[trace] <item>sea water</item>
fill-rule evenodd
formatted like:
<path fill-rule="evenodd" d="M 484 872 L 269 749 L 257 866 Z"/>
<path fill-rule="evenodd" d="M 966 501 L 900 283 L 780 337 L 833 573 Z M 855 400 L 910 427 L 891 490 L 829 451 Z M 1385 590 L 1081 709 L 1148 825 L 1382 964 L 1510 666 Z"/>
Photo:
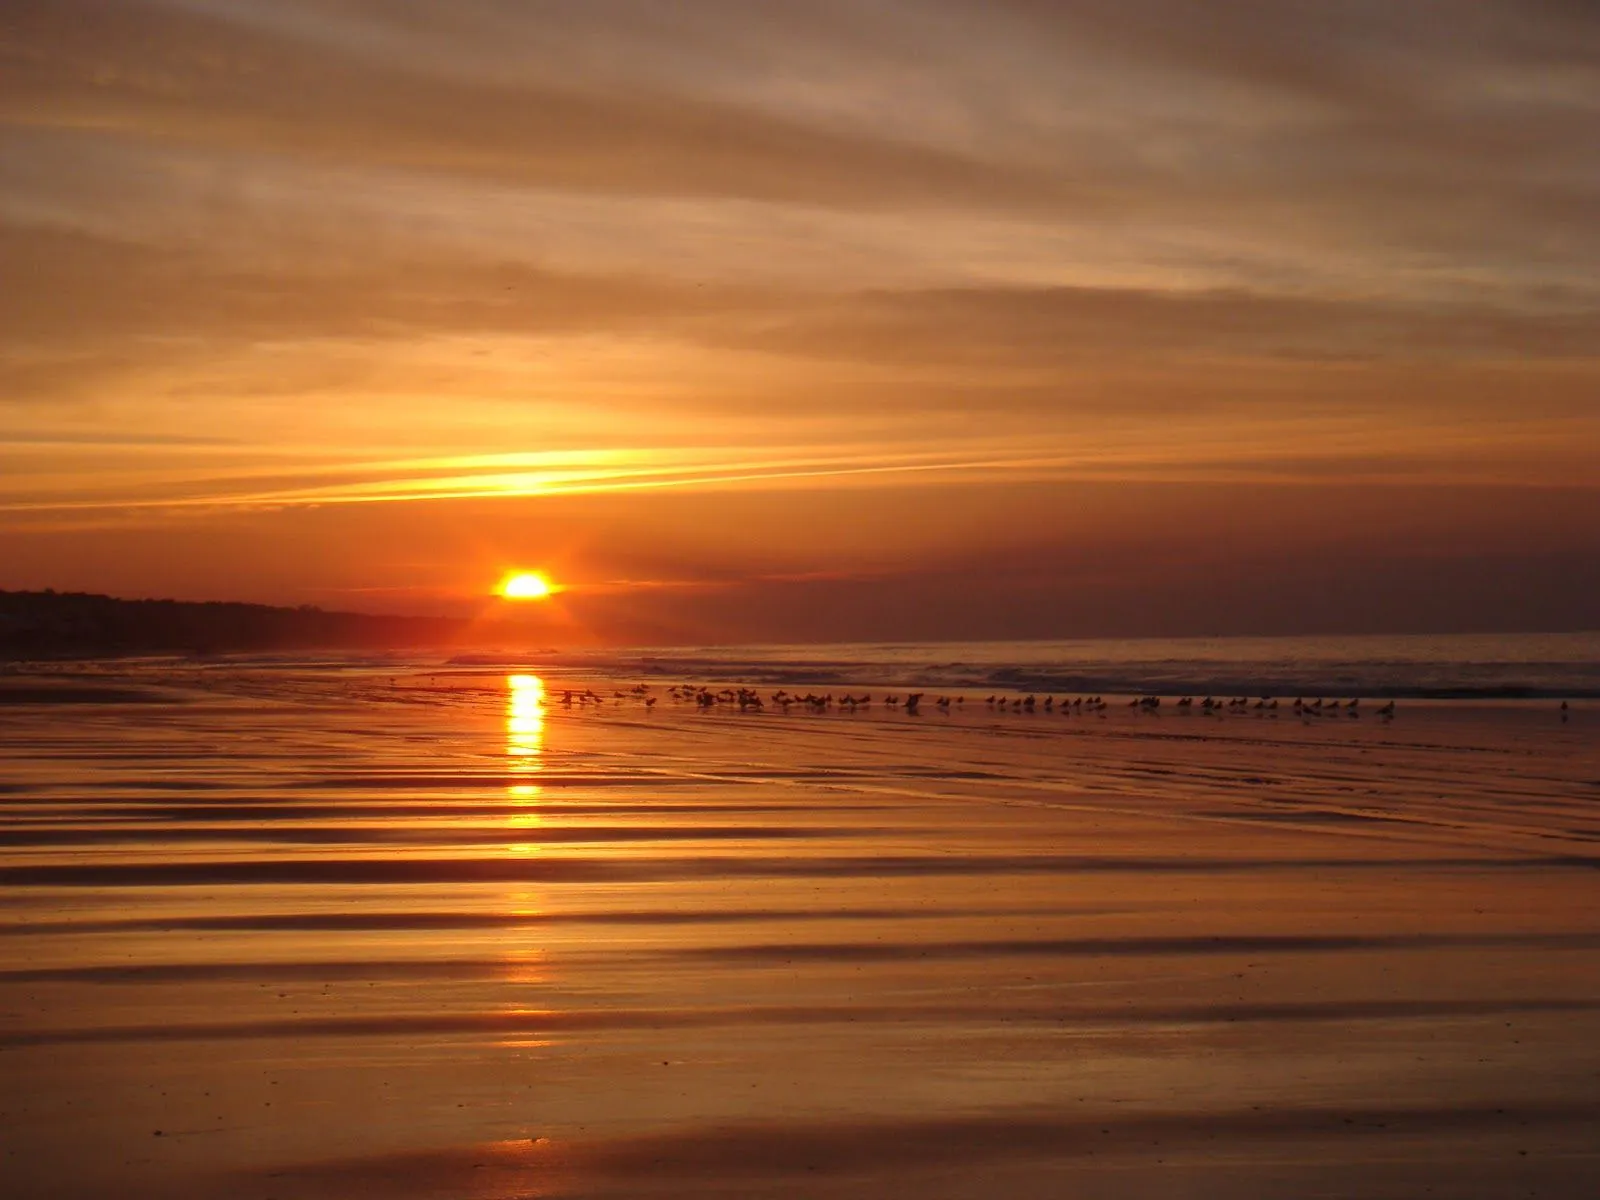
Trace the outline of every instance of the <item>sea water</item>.
<path fill-rule="evenodd" d="M 477 654 L 455 656 L 457 666 L 534 660 L 565 671 L 672 676 L 795 686 L 881 686 L 1078 693 L 1373 698 L 1600 698 L 1600 633 L 1591 633 L 1077 640 L 672 648 L 577 653 Z"/>

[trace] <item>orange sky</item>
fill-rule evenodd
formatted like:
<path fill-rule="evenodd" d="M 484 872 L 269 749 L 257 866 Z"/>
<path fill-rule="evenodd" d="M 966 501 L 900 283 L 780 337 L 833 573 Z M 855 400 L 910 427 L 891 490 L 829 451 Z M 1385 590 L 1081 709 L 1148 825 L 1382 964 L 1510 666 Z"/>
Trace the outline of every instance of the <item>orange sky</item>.
<path fill-rule="evenodd" d="M 0 584 L 415 612 L 470 612 L 509 566 L 544 568 L 565 585 L 551 628 L 612 642 L 1600 627 L 1600 9 L 1555 1 L 1193 5 L 1172 0 L 757 4 L 476 0 L 451 4 L 11 0 L 0 16 Z"/>

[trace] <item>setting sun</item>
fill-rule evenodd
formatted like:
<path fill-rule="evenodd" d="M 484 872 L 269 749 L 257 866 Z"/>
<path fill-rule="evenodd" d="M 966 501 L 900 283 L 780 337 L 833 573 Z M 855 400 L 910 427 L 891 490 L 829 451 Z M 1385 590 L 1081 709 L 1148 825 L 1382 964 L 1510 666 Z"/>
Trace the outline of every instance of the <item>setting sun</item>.
<path fill-rule="evenodd" d="M 540 573 L 532 572 L 518 572 L 507 575 L 501 582 L 497 590 L 499 595 L 507 599 L 518 600 L 542 600 L 552 595 L 555 589 L 548 579 Z"/>

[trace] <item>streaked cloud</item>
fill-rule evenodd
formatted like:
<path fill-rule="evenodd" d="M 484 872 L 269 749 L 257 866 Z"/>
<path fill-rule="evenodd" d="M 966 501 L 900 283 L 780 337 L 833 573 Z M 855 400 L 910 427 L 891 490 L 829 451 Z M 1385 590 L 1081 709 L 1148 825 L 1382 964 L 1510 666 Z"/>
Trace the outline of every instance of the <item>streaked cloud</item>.
<path fill-rule="evenodd" d="M 616 539 L 685 508 L 660 496 L 739 497 L 739 508 L 691 534 L 679 565 L 609 563 L 610 579 L 820 578 L 828 562 L 760 563 L 742 529 L 763 496 L 844 493 L 897 514 L 894 522 L 830 508 L 817 535 L 854 547 L 868 524 L 883 562 L 916 545 L 897 572 L 938 571 L 910 497 L 946 496 L 972 537 L 1012 545 L 996 499 L 1020 488 L 1270 486 L 1332 496 L 1340 488 L 1496 488 L 1533 538 L 1545 487 L 1570 489 L 1564 552 L 1600 552 L 1594 468 L 1600 449 L 1600 11 L 1560 0 L 1187 4 L 1172 0 L 826 0 L 802 6 L 636 0 L 478 0 L 403 7 L 371 0 L 14 0 L 0 16 L 0 272 L 0 391 L 0 537 L 92 539 L 94 529 L 260 528 L 273 514 L 360 506 L 398 522 L 487 503 L 634 504 L 608 526 Z M 1064 572 L 1082 528 L 1035 546 Z M 1264 534 L 1241 528 L 1232 552 L 1250 562 Z M 1330 538 L 1343 518 L 1331 499 L 1321 515 Z"/>

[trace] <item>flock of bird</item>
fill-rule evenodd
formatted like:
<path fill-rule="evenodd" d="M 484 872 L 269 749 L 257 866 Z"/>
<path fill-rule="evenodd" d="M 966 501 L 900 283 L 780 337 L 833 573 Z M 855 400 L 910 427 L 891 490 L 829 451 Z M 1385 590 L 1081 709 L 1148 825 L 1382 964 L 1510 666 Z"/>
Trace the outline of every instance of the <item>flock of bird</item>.
<path fill-rule="evenodd" d="M 786 712 L 795 707 L 814 712 L 840 711 L 853 712 L 874 707 L 872 694 L 796 694 L 780 688 L 764 698 L 757 690 L 746 687 L 714 689 L 708 685 L 679 684 L 664 688 L 664 694 L 674 705 L 692 705 L 699 709 L 735 708 L 741 712 L 776 710 Z M 1009 696 L 990 694 L 982 702 L 989 711 L 1023 713 L 1098 714 L 1102 716 L 1112 707 L 1102 696 Z M 1280 706 L 1279 698 L 1264 696 L 1254 700 L 1241 696 L 1223 699 L 1207 696 L 1199 700 L 1187 695 L 1176 698 L 1172 706 L 1181 714 L 1199 713 L 1203 716 L 1246 715 L 1277 718 Z M 1359 697 L 1347 701 L 1297 698 L 1285 708 L 1303 721 L 1335 717 L 1358 718 L 1367 710 L 1382 721 L 1394 718 L 1396 706 L 1394 701 L 1363 711 Z M 913 715 L 920 713 L 927 694 L 921 691 L 903 694 L 887 693 L 878 697 L 877 704 Z M 634 702 L 653 709 L 660 699 L 650 684 L 640 683 L 627 690 L 614 690 L 609 698 L 613 703 Z M 588 688 L 561 690 L 557 703 L 566 708 L 606 705 L 607 697 Z M 1163 706 L 1163 697 L 1149 693 L 1126 701 L 1125 707 L 1139 714 L 1158 714 Z M 946 713 L 967 707 L 966 696 L 936 695 L 930 702 L 933 708 Z"/>

